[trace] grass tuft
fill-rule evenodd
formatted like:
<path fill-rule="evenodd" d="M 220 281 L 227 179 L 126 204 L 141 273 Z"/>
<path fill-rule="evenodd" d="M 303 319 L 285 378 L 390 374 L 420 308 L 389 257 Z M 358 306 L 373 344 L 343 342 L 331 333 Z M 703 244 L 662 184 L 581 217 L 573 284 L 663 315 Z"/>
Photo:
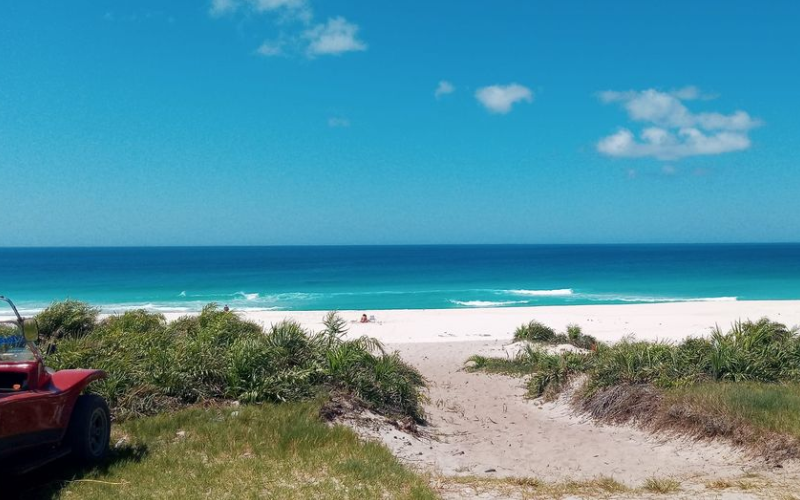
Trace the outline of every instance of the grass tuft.
<path fill-rule="evenodd" d="M 518 327 L 514 333 L 514 340 L 517 341 L 541 342 L 548 343 L 554 341 L 556 338 L 556 334 L 555 330 L 535 320 L 533 320 Z"/>
<path fill-rule="evenodd" d="M 656 478 L 648 478 L 643 485 L 643 489 L 655 493 L 665 494 L 675 492 L 680 489 L 680 484 L 677 480 L 668 478 L 664 479 Z"/>

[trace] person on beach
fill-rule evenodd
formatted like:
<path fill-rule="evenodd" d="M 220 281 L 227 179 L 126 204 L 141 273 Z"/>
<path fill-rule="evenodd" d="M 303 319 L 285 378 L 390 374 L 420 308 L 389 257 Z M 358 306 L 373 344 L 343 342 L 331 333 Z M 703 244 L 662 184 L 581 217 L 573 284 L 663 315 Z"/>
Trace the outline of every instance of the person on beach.
<path fill-rule="evenodd" d="M 367 323 L 369 322 L 368 318 L 366 314 L 362 314 L 360 321 L 360 323 Z"/>
<path fill-rule="evenodd" d="M 225 312 L 229 312 L 230 310 L 229 306 L 227 304 L 223 307 L 223 311 Z"/>

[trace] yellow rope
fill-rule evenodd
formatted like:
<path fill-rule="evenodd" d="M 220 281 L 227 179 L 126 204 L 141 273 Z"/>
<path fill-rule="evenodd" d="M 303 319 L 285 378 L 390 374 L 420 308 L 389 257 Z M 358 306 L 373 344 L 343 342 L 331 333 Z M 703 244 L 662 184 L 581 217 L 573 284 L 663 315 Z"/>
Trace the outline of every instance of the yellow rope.
<path fill-rule="evenodd" d="M 86 479 L 78 479 L 74 480 L 71 480 L 67 482 L 86 482 L 103 484 L 112 485 L 125 485 L 129 484 L 128 482 L 124 480 L 121 482 L 111 482 L 98 480 Z"/>

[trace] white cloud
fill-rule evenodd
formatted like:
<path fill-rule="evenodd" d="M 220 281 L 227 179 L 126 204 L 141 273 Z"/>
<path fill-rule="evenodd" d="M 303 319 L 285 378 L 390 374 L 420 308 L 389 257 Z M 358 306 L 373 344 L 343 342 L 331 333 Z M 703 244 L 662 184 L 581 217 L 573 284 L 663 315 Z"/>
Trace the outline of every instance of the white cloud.
<path fill-rule="evenodd" d="M 624 157 L 653 157 L 664 160 L 700 155 L 713 155 L 748 149 L 751 144 L 748 134 L 749 130 L 761 125 L 761 121 L 740 110 L 730 114 L 711 112 L 693 113 L 681 101 L 705 98 L 696 87 L 686 87 L 672 92 L 663 92 L 652 89 L 641 91 L 606 91 L 599 94 L 601 101 L 608 103 L 620 103 L 632 121 L 645 123 L 650 125 L 642 130 L 638 139 L 628 128 L 600 140 L 597 145 L 598 151 L 609 156 Z"/>
<path fill-rule="evenodd" d="M 359 51 L 363 51 L 367 49 L 367 45 L 362 41 L 357 38 L 359 27 L 355 24 L 349 22 L 344 18 L 340 16 L 338 17 L 329 19 L 326 23 L 319 24 L 305 31 L 304 36 L 309 42 L 307 53 L 310 58 L 319 55 L 338 55 L 346 52 Z"/>
<path fill-rule="evenodd" d="M 212 0 L 211 5 L 209 11 L 210 15 L 215 16 L 221 16 L 232 12 L 236 10 L 239 6 L 239 2 L 236 0 Z"/>
<path fill-rule="evenodd" d="M 439 82 L 434 94 L 434 95 L 438 100 L 441 96 L 450 94 L 454 92 L 455 88 L 453 84 L 448 81 L 443 80 Z"/>
<path fill-rule="evenodd" d="M 328 120 L 328 126 L 332 128 L 345 128 L 350 126 L 350 123 L 349 119 L 341 117 L 329 117 Z"/>
<path fill-rule="evenodd" d="M 308 0 L 248 0 L 253 10 L 260 13 L 275 12 L 279 13 L 285 20 L 298 20 L 306 24 L 310 23 L 313 17 L 313 12 Z"/>
<path fill-rule="evenodd" d="M 211 15 L 216 17 L 234 12 L 241 8 L 249 9 L 258 13 L 281 11 L 285 14 L 289 14 L 302 20 L 308 18 L 311 14 L 311 10 L 307 0 L 211 0 L 211 5 L 209 11 Z"/>
<path fill-rule="evenodd" d="M 259 47 L 256 51 L 258 54 L 267 57 L 271 57 L 278 56 L 283 54 L 283 43 L 279 41 L 264 41 Z"/>
<path fill-rule="evenodd" d="M 261 11 L 270 11 L 283 8 L 294 9 L 301 9 L 307 7 L 307 0 L 249 0 L 256 10 Z"/>
<path fill-rule="evenodd" d="M 644 129 L 638 140 L 630 130 L 622 129 L 615 133 L 600 140 L 597 145 L 598 151 L 609 156 L 630 158 L 653 157 L 662 160 L 674 160 L 689 156 L 708 155 L 714 155 L 747 149 L 751 146 L 750 138 L 743 132 L 721 132 L 706 134 L 695 128 L 680 129 L 675 133 L 656 127 Z"/>
<path fill-rule="evenodd" d="M 514 104 L 518 102 L 533 102 L 533 93 L 527 87 L 514 83 L 507 85 L 494 85 L 481 88 L 476 91 L 475 96 L 478 101 L 488 110 L 493 113 L 504 114 L 510 112 Z"/>
<path fill-rule="evenodd" d="M 687 86 L 682 88 L 671 91 L 670 94 L 678 99 L 683 100 L 694 100 L 703 98 L 707 98 L 700 91 L 696 86 Z"/>
<path fill-rule="evenodd" d="M 279 32 L 279 38 L 285 42 L 278 46 L 270 42 L 261 45 L 255 52 L 264 56 L 285 55 L 298 55 L 303 54 L 310 58 L 323 55 L 338 55 L 348 52 L 365 51 L 368 45 L 358 37 L 360 27 L 341 16 L 332 17 L 325 22 L 315 22 L 310 0 L 210 0 L 209 14 L 214 18 L 236 13 L 243 15 L 270 15 L 272 22 Z"/>

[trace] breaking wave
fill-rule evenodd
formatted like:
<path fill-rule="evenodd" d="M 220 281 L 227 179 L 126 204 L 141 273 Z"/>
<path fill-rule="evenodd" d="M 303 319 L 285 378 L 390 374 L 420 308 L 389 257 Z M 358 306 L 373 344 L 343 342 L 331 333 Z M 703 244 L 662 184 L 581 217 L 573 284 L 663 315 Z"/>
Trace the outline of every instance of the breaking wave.
<path fill-rule="evenodd" d="M 525 304 L 529 302 L 525 301 L 486 301 L 478 300 L 466 301 L 450 300 L 449 302 L 456 305 L 470 307 L 495 307 L 511 305 L 520 304 Z"/>
<path fill-rule="evenodd" d="M 533 296 L 569 296 L 574 294 L 573 289 L 562 289 L 540 290 L 513 289 L 515 290 L 504 290 L 503 292 L 516 295 Z"/>
<path fill-rule="evenodd" d="M 598 295 L 586 297 L 594 300 L 606 302 L 610 301 L 638 303 L 662 303 L 685 302 L 730 302 L 737 301 L 738 297 L 733 296 L 727 297 L 702 297 L 698 298 L 676 297 L 663 297 L 641 296 L 613 296 Z"/>

